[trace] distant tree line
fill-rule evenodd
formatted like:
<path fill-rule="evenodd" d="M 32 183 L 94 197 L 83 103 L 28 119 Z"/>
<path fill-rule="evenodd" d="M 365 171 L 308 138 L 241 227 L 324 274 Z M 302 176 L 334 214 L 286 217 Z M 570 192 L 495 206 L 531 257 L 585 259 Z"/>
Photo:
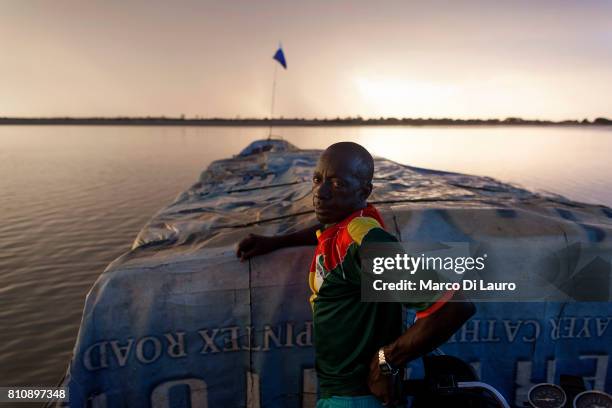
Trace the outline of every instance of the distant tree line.
<path fill-rule="evenodd" d="M 0 117 L 0 124 L 11 125 L 145 125 L 189 125 L 212 126 L 321 126 L 348 125 L 404 125 L 417 126 L 480 125 L 534 125 L 538 126 L 553 125 L 612 125 L 612 120 L 602 117 L 597 118 L 592 121 L 586 119 L 554 121 L 544 120 L 529 120 L 516 117 L 510 117 L 503 119 L 462 119 L 440 118 L 401 118 L 389 117 L 369 118 L 365 119 L 361 117 L 309 118 L 219 118 L 215 117 L 211 118 L 187 118 L 183 114 L 178 117 L 155 116 L 137 117 L 34 117 L 27 118 L 9 117 Z"/>

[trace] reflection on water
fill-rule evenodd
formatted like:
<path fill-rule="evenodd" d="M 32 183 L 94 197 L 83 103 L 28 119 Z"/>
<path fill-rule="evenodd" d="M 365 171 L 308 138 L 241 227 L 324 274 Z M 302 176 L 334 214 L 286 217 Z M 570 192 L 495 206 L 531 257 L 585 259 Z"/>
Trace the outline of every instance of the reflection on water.
<path fill-rule="evenodd" d="M 155 212 L 171 202 L 176 195 L 196 181 L 201 171 L 213 160 L 234 155 L 252 140 L 267 137 L 268 128 L 145 127 L 0 126 L 0 370 L 1 385 L 55 385 L 65 370 L 76 336 L 86 293 L 106 265 L 129 247 L 139 230 Z M 313 128 L 280 128 L 273 131 L 301 148 L 322 148 L 336 141 L 351 140 L 361 143 L 374 154 L 415 166 L 486 175 L 534 189 L 551 191 L 578 200 L 612 205 L 612 164 L 608 157 L 612 151 L 612 128 L 550 127 L 317 127 Z"/>

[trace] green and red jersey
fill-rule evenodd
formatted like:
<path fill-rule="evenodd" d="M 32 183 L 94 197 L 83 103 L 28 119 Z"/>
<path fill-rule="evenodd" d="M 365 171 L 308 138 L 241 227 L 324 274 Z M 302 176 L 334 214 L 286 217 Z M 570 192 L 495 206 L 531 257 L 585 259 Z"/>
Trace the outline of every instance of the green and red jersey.
<path fill-rule="evenodd" d="M 310 300 L 313 311 L 313 323 L 317 373 L 322 398 L 337 396 L 366 395 L 370 393 L 367 386 L 367 380 L 371 359 L 380 347 L 390 344 L 403 333 L 402 303 L 361 302 L 361 248 L 371 242 L 397 242 L 396 238 L 385 230 L 383 220 L 373 205 L 367 207 L 352 214 L 342 221 L 317 232 L 318 242 L 309 275 L 309 282 L 312 293 Z M 417 318 L 422 318 L 438 309 L 444 303 L 442 299 L 437 302 L 408 304 L 417 312 Z M 398 252 L 403 250 L 398 243 Z"/>

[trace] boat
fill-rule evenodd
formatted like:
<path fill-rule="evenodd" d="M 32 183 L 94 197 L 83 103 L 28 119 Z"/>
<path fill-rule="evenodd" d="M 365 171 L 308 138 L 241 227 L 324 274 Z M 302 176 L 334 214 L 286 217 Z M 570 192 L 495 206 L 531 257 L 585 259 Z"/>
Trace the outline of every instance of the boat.
<path fill-rule="evenodd" d="M 314 364 L 312 321 L 307 280 L 313 247 L 286 248 L 242 263 L 235 257 L 235 244 L 248 234 L 282 234 L 314 224 L 311 195 L 311 176 L 321 150 L 303 150 L 283 140 L 256 140 L 234 157 L 212 162 L 194 185 L 178 195 L 174 202 L 154 215 L 137 236 L 130 250 L 112 262 L 100 275 L 87 296 L 73 355 L 61 384 L 69 390 L 70 404 L 58 401 L 55 406 L 96 407 L 314 407 L 317 399 L 317 382 Z M 490 178 L 413 167 L 375 157 L 374 190 L 370 200 L 378 207 L 389 230 L 402 241 L 489 242 L 520 243 L 525 251 L 500 273 L 539 262 L 533 248 L 558 260 L 569 255 L 574 243 L 588 243 L 599 248 L 608 247 L 612 236 L 612 211 L 609 207 L 575 202 L 557 195 L 534 192 Z M 612 305 L 604 296 L 603 301 L 513 302 L 478 302 L 476 314 L 439 350 L 469 362 L 482 380 L 492 385 L 514 404 L 525 402 L 529 389 L 538 382 L 557 382 L 561 373 L 583 376 L 594 390 L 611 391 Z M 423 370 L 418 360 L 408 366 L 407 377 L 417 377 Z M 407 325 L 415 317 L 407 314 Z"/>

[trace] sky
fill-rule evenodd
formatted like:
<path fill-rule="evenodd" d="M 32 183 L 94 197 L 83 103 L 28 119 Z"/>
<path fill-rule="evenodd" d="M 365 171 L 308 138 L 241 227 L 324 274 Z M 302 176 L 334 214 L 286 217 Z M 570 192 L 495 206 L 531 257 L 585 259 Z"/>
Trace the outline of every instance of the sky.
<path fill-rule="evenodd" d="M 612 117 L 612 1 L 371 1 L 129 1 L 38 1 L 0 0 L 0 90 L 0 116 L 103 116 L 270 117 L 407 117 L 494 118 L 517 117 L 555 120 Z M 271 58 L 281 42 L 289 67 L 286 71 Z M 275 108 L 271 113 L 272 83 L 277 69 Z"/>

